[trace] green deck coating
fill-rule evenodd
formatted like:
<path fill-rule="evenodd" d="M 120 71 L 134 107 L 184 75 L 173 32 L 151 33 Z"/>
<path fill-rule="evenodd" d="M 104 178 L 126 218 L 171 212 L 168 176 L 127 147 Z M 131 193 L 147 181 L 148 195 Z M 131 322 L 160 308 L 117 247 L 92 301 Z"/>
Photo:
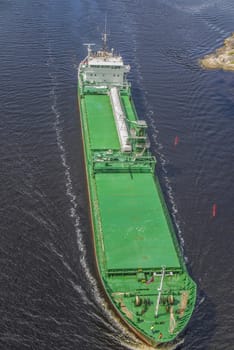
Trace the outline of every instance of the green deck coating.
<path fill-rule="evenodd" d="M 160 267 L 164 265 L 168 267 L 180 267 L 180 265 L 173 243 L 159 196 L 157 192 L 152 174 L 145 174 L 141 173 L 127 174 L 113 173 L 111 174 L 96 174 L 96 180 L 97 190 L 104 241 L 107 266 L 108 269 L 127 269 L 150 268 Z"/>
<path fill-rule="evenodd" d="M 79 91 L 83 94 L 78 95 L 81 114 L 81 121 L 91 210 L 97 266 L 105 289 L 113 305 L 121 317 L 154 346 L 159 343 L 172 341 L 187 324 L 193 311 L 196 299 L 196 285 L 188 274 L 181 258 L 171 222 L 154 172 L 148 163 L 150 154 L 147 150 L 136 160 L 134 147 L 132 154 L 121 154 L 120 146 L 110 99 L 107 91 L 102 91 L 85 86 Z M 127 119 L 131 122 L 138 119 L 135 108 L 130 96 L 131 92 L 127 89 L 122 91 L 121 100 Z M 165 275 L 162 286 L 162 293 L 156 317 L 155 316 L 161 281 L 162 265 L 166 268 Z M 173 297 L 173 303 L 169 301 L 168 296 Z M 136 298 L 140 298 L 140 303 L 136 305 Z"/>
<path fill-rule="evenodd" d="M 89 132 L 90 141 L 91 149 L 118 149 L 120 148 L 118 136 L 116 129 L 111 103 L 108 95 L 94 95 L 85 95 L 85 103 L 86 107 Z"/>
<path fill-rule="evenodd" d="M 128 95 L 125 95 L 121 96 L 121 98 L 122 104 L 124 108 L 124 110 L 126 114 L 127 119 L 131 121 L 135 121 L 136 119 L 135 112 L 134 114 L 133 108 L 131 103 L 130 98 Z"/>

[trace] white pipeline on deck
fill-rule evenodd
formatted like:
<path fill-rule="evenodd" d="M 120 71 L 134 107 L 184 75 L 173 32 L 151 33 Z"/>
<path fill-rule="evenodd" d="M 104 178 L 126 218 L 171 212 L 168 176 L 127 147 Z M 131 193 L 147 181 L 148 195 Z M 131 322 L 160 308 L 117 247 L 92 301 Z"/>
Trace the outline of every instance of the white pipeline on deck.
<path fill-rule="evenodd" d="M 128 144 L 128 136 L 129 138 L 126 122 L 126 117 L 124 113 L 122 108 L 118 91 L 117 87 L 112 87 L 110 90 L 110 97 L 113 111 L 116 125 L 122 152 L 129 152 L 132 150 L 131 145 Z"/>

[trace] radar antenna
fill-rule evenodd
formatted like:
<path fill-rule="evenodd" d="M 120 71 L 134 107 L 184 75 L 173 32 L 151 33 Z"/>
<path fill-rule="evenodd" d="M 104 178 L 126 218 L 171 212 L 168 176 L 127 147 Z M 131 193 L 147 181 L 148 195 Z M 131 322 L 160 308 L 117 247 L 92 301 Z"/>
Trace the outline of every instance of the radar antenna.
<path fill-rule="evenodd" d="M 82 45 L 87 46 L 88 55 L 88 59 L 90 57 L 92 50 L 92 48 L 90 48 L 96 44 L 92 43 L 86 43 Z"/>

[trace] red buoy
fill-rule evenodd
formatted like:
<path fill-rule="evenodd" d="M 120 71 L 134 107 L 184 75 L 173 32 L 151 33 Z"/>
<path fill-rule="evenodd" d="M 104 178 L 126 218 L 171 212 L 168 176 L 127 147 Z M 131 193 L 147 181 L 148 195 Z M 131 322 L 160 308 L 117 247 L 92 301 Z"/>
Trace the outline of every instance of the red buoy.
<path fill-rule="evenodd" d="M 180 137 L 176 136 L 174 142 L 174 146 L 177 146 L 179 142 L 179 138 Z"/>
<path fill-rule="evenodd" d="M 212 209 L 212 217 L 215 217 L 217 212 L 217 205 L 215 204 L 213 204 Z"/>

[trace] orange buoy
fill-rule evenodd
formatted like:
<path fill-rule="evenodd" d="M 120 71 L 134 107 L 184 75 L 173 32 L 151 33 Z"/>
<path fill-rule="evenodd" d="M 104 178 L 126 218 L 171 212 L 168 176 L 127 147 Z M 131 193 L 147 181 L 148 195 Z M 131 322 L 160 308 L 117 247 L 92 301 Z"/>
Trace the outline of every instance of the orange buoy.
<path fill-rule="evenodd" d="M 180 137 L 176 136 L 174 142 L 174 146 L 177 146 L 179 142 L 179 138 Z"/>
<path fill-rule="evenodd" d="M 215 204 L 213 204 L 212 209 L 212 217 L 215 217 L 217 212 L 217 205 Z"/>

